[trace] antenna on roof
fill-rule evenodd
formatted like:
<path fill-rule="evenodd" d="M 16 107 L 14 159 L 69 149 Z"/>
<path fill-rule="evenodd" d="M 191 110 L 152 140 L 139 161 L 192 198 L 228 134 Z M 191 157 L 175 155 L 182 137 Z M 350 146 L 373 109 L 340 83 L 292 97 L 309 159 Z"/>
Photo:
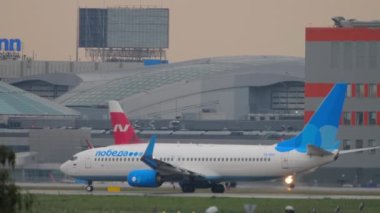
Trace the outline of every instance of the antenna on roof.
<path fill-rule="evenodd" d="M 368 21 L 359 21 L 355 19 L 345 19 L 344 17 L 340 16 L 335 16 L 337 17 L 332 17 L 332 19 L 335 25 L 335 27 L 340 28 L 380 28 L 380 20 Z"/>

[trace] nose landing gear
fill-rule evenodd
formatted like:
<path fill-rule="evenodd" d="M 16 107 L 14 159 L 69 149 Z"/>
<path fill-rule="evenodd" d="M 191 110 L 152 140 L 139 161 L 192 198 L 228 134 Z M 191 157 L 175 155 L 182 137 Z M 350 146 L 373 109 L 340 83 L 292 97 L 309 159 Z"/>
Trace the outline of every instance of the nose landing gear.
<path fill-rule="evenodd" d="M 92 181 L 88 181 L 88 184 L 85 188 L 87 192 L 92 192 L 94 188 L 92 184 Z"/>

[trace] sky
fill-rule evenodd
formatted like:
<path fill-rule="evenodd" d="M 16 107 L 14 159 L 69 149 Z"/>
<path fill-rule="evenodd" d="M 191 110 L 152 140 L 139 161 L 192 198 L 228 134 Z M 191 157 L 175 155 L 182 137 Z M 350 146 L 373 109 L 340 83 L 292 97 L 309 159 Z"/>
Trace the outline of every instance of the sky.
<path fill-rule="evenodd" d="M 77 30 L 77 7 L 162 7 L 170 9 L 169 34 L 169 48 L 167 52 L 167 57 L 170 62 L 181 61 L 209 57 L 247 55 L 269 55 L 304 56 L 305 43 L 304 39 L 306 27 L 328 27 L 334 25 L 330 17 L 339 16 L 361 20 L 380 20 L 380 0 L 375 0 L 1 0 L 0 27 L 1 25 L 0 38 L 20 38 L 23 42 L 23 53 L 30 57 L 34 54 L 36 60 L 74 60 Z M 79 57 L 81 61 L 88 60 L 81 50 Z"/>

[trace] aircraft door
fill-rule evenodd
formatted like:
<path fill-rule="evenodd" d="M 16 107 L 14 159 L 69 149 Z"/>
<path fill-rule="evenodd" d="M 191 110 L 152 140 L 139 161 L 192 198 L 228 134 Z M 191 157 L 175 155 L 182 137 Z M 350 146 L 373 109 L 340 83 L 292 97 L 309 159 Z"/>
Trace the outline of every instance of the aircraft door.
<path fill-rule="evenodd" d="M 281 165 L 283 169 L 289 169 L 289 152 L 284 152 L 283 154 L 282 152 L 281 159 Z"/>
<path fill-rule="evenodd" d="M 91 156 L 89 155 L 87 155 L 85 161 L 85 168 L 91 168 L 92 163 L 91 162 Z"/>

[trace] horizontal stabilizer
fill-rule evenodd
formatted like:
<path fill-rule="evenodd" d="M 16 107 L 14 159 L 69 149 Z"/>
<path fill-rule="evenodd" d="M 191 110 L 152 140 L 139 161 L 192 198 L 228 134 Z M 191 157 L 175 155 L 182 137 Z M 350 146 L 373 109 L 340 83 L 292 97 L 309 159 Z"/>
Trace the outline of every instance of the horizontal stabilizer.
<path fill-rule="evenodd" d="M 313 156 L 319 156 L 323 157 L 321 156 L 333 155 L 334 153 L 328 151 L 313 145 L 309 144 L 307 146 L 307 154 Z"/>
<path fill-rule="evenodd" d="M 339 154 L 347 154 L 352 153 L 365 151 L 379 149 L 380 147 L 380 146 L 376 146 L 378 147 L 370 147 L 357 149 L 343 150 L 339 151 Z"/>

